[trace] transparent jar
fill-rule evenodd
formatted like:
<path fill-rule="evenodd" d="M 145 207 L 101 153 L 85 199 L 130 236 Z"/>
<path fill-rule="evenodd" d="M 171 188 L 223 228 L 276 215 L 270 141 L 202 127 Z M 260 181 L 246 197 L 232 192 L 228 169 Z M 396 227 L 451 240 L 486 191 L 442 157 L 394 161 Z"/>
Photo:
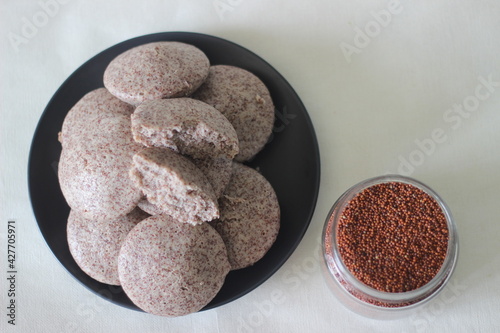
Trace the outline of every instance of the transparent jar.
<path fill-rule="evenodd" d="M 458 239 L 456 227 L 449 209 L 441 198 L 429 187 L 414 179 L 398 175 L 386 175 L 365 180 L 348 189 L 334 204 L 327 217 L 322 236 L 322 246 L 324 257 L 324 268 L 327 284 L 340 301 L 347 307 L 357 313 L 372 318 L 387 319 L 396 318 L 406 315 L 413 309 L 424 304 L 436 296 L 444 287 L 450 278 L 457 262 L 458 252 Z M 431 280 L 417 289 L 401 292 L 386 292 L 375 289 L 362 282 L 354 276 L 344 263 L 339 250 L 337 237 L 339 220 L 346 207 L 357 194 L 375 185 L 385 183 L 401 183 L 411 185 L 424 192 L 438 204 L 444 214 L 448 230 L 448 243 L 444 260 L 439 270 Z"/>

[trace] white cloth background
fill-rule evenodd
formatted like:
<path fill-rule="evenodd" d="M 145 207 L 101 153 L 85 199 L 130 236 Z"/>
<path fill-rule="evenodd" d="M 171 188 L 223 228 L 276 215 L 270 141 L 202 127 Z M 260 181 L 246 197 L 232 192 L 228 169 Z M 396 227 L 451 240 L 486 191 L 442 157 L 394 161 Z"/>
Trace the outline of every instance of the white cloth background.
<path fill-rule="evenodd" d="M 0 7 L 0 108 L 1 115 L 0 176 L 0 257 L 0 332 L 345 332 L 424 332 L 491 332 L 500 330 L 500 222 L 500 130 L 500 2 L 491 0 L 391 1 L 341 1 L 337 0 L 289 1 L 210 0 L 164 1 L 2 0 Z M 289 81 L 303 101 L 314 123 L 320 146 L 322 174 L 318 203 L 310 226 L 301 244 L 282 268 L 263 285 L 240 299 L 213 310 L 173 319 L 163 318 L 128 310 L 112 304 L 92 294 L 65 271 L 45 244 L 32 213 L 27 190 L 27 161 L 31 139 L 42 111 L 61 83 L 84 62 L 99 52 L 123 40 L 146 34 L 166 31 L 189 31 L 210 34 L 233 41 L 255 52 L 271 64 Z M 333 203 L 343 191 L 358 181 L 389 172 L 410 174 L 435 189 L 450 206 L 459 228 L 460 244 L 459 262 L 448 289 L 432 303 L 409 317 L 393 321 L 378 321 L 361 317 L 344 308 L 325 286 L 320 267 L 319 240 L 325 217 Z M 7 324 L 6 235 L 8 218 L 17 220 L 17 244 L 16 327 Z M 461 104 L 464 112 L 456 111 Z"/>

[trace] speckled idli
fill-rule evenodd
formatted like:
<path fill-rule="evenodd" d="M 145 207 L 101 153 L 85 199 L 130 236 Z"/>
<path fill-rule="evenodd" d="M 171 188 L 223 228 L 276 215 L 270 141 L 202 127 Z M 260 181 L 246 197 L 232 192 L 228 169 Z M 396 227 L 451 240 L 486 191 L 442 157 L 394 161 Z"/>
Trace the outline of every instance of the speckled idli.
<path fill-rule="evenodd" d="M 155 100 L 146 102 L 137 107 L 131 117 L 132 131 L 135 140 L 149 147 L 162 147 L 169 148 L 177 152 L 197 158 L 213 158 L 226 157 L 232 159 L 238 152 L 238 138 L 235 130 L 226 117 L 210 105 L 191 98 L 176 98 L 174 99 Z"/>
<path fill-rule="evenodd" d="M 63 129 L 60 135 L 63 147 L 58 166 L 58 177 L 62 192 L 69 206 L 87 219 L 103 221 L 109 221 L 125 215 L 132 211 L 136 206 L 141 197 L 141 193 L 127 175 L 132 163 L 132 156 L 144 147 L 133 140 L 130 125 L 130 109 L 127 104 L 119 101 L 103 88 L 88 93 L 68 112 L 68 121 L 64 122 Z"/>
<path fill-rule="evenodd" d="M 239 143 L 239 152 L 235 159 L 240 162 L 252 159 L 266 144 L 272 132 L 274 121 L 274 105 L 268 89 L 262 81 L 254 74 L 241 68 L 225 65 L 211 66 L 208 77 L 192 97 L 200 100 L 211 105 L 223 114 L 231 123 L 237 132 Z"/>
<path fill-rule="evenodd" d="M 105 70 L 103 79 L 105 87 L 114 95 L 120 99 L 133 105 L 138 105 L 148 100 L 188 96 L 198 88 L 207 76 L 210 64 L 209 60 L 201 50 L 192 45 L 179 42 L 167 41 L 161 41 L 138 46 L 124 52 L 111 61 Z"/>
<path fill-rule="evenodd" d="M 219 158 L 192 159 L 193 163 L 198 167 L 207 178 L 211 185 L 217 198 L 221 197 L 224 191 L 230 180 L 232 172 L 232 160 L 225 157 Z"/>
<path fill-rule="evenodd" d="M 222 196 L 224 190 L 229 182 L 232 172 L 232 160 L 225 158 L 218 158 L 214 159 L 190 159 L 202 172 L 206 176 L 214 191 L 216 198 Z M 145 195 L 138 203 L 139 208 L 151 215 L 156 215 L 164 213 L 164 211 L 156 205 L 150 202 Z"/>
<path fill-rule="evenodd" d="M 121 284 L 125 292 L 135 305 L 149 313 L 162 316 L 173 317 L 186 315 L 200 310 L 212 300 L 223 285 L 226 276 L 230 269 L 225 246 L 219 234 L 208 223 L 194 226 L 183 223 L 178 223 L 167 215 L 157 215 L 148 218 L 139 223 L 127 236 L 120 251 L 118 262 L 118 268 Z"/>
<path fill-rule="evenodd" d="M 226 245 L 228 252 L 229 261 L 233 270 L 244 268 L 252 265 L 263 257 L 268 251 L 277 238 L 280 226 L 280 209 L 277 197 L 270 183 L 256 170 L 234 161 L 232 177 L 222 196 L 219 200 L 220 210 L 220 218 L 210 223 L 220 234 Z"/>
<path fill-rule="evenodd" d="M 219 217 L 219 211 L 216 197 L 212 187 L 207 178 L 197 166 L 188 158 L 165 148 L 146 148 L 133 156 L 133 165 L 129 173 L 131 179 L 147 198 L 149 202 L 155 205 L 178 221 L 193 224 L 199 224 Z"/>
<path fill-rule="evenodd" d="M 126 236 L 132 228 L 149 215 L 139 209 L 135 209 L 130 213 L 113 221 L 99 221 L 86 219 L 73 210 L 69 214 L 67 226 L 67 237 L 70 252 L 78 265 L 87 275 L 100 282 L 112 285 L 120 285 L 118 274 L 118 257 L 121 246 Z"/>

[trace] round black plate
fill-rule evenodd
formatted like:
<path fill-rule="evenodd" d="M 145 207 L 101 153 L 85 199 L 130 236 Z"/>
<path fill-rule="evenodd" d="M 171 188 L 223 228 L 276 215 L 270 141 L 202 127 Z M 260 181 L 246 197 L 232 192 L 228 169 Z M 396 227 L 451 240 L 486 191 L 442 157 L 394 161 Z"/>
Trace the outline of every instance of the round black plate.
<path fill-rule="evenodd" d="M 79 99 L 90 91 L 103 86 L 102 75 L 108 63 L 119 54 L 135 46 L 156 41 L 179 41 L 194 45 L 206 53 L 212 64 L 224 64 L 237 66 L 248 70 L 258 76 L 268 87 L 276 107 L 276 119 L 272 137 L 267 145 L 249 165 L 258 168 L 274 187 L 281 207 L 281 228 L 276 242 L 263 259 L 251 267 L 230 272 L 220 292 L 204 309 L 214 308 L 243 296 L 264 282 L 287 260 L 301 240 L 311 220 L 319 191 L 320 169 L 319 151 L 314 129 L 306 110 L 296 93 L 283 77 L 264 60 L 241 46 L 219 38 L 202 34 L 182 32 L 167 32 L 138 37 L 113 46 L 90 59 L 72 74 L 57 91 L 48 104 L 39 122 L 33 138 L 29 159 L 28 180 L 31 201 L 35 216 L 42 234 L 53 253 L 62 264 L 74 277 L 91 290 L 112 302 L 128 308 L 138 310 L 128 298 L 121 288 L 100 283 L 86 275 L 77 265 L 70 254 L 66 238 L 66 226 L 69 208 L 60 190 L 57 175 L 57 166 L 61 150 L 57 137 L 66 114 Z"/>

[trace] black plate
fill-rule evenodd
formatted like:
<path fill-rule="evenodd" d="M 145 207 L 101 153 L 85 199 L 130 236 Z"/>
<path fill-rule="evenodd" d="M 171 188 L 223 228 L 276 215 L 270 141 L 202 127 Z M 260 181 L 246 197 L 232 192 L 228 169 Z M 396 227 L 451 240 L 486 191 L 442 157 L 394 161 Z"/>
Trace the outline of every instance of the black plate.
<path fill-rule="evenodd" d="M 266 62 L 255 54 L 236 44 L 213 36 L 183 32 L 167 32 L 138 37 L 113 46 L 90 59 L 72 74 L 57 91 L 48 104 L 39 122 L 33 138 L 29 159 L 28 180 L 31 201 L 35 216 L 42 234 L 55 256 L 72 275 L 89 289 L 112 302 L 131 309 L 139 310 L 127 297 L 121 288 L 100 283 L 86 275 L 77 265 L 70 254 L 66 238 L 66 226 L 69 208 L 60 190 L 57 175 L 57 165 L 61 150 L 57 137 L 65 116 L 71 107 L 86 93 L 103 85 L 102 76 L 107 65 L 114 57 L 135 46 L 156 41 L 179 41 L 195 45 L 206 53 L 212 64 L 228 64 L 246 69 L 258 76 L 268 87 L 276 107 L 276 120 L 272 138 L 268 144 L 249 165 L 258 168 L 274 187 L 281 206 L 281 228 L 276 242 L 263 259 L 251 267 L 230 272 L 220 292 L 204 309 L 214 308 L 241 297 L 267 280 L 289 257 L 298 245 L 307 229 L 313 214 L 319 189 L 320 171 L 319 151 L 314 129 L 306 110 L 296 93 L 281 75 Z"/>

